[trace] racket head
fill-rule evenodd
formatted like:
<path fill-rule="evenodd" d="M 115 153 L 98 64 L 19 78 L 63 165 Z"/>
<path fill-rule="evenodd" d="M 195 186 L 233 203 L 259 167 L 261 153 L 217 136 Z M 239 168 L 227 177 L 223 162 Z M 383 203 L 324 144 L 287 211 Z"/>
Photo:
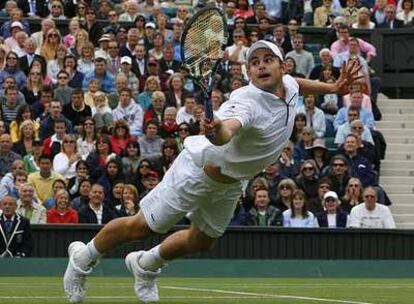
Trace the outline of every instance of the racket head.
<path fill-rule="evenodd" d="M 183 32 L 181 40 L 181 59 L 183 64 L 188 70 L 192 78 L 201 85 L 203 90 L 207 89 L 200 81 L 202 78 L 211 77 L 215 72 L 227 46 L 228 36 L 228 31 L 226 18 L 221 10 L 215 7 L 206 7 L 196 13 L 185 26 Z"/>

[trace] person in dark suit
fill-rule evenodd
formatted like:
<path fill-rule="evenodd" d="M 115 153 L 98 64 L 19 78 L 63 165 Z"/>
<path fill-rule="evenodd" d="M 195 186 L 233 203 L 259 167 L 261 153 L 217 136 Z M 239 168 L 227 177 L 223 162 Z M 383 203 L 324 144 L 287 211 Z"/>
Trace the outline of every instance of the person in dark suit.
<path fill-rule="evenodd" d="M 180 69 L 181 64 L 178 60 L 174 60 L 174 46 L 171 44 L 167 44 L 164 48 L 162 60 L 161 58 L 160 63 L 160 67 L 161 71 L 166 72 L 171 69 L 174 73 L 178 73 Z"/>
<path fill-rule="evenodd" d="M 35 59 L 39 59 L 41 56 L 37 54 L 35 54 L 36 48 L 36 44 L 33 38 L 27 38 L 25 42 L 24 48 L 26 53 L 26 55 L 19 57 L 20 69 L 24 72 L 26 76 L 28 76 L 31 64 Z"/>
<path fill-rule="evenodd" d="M 336 228 L 342 227 L 342 228 L 346 227 L 347 221 L 347 214 L 339 208 L 339 202 L 338 195 L 333 191 L 329 191 L 325 193 L 323 202 L 325 211 L 315 214 L 318 221 L 319 227 L 323 227 Z"/>
<path fill-rule="evenodd" d="M 1 200 L 0 209 L 0 258 L 9 257 L 28 257 L 32 254 L 33 244 L 29 220 L 20 215 L 16 214 L 17 204 L 16 199 L 11 196 L 6 195 Z"/>
<path fill-rule="evenodd" d="M 34 0 L 33 4 L 35 5 L 31 5 L 32 1 L 30 0 L 18 0 L 17 3 L 18 7 L 23 11 L 24 17 L 33 16 L 38 16 L 42 18 L 43 18 L 47 17 L 50 13 L 49 9 L 49 5 L 48 5 L 50 1 L 38 0 Z"/>
<path fill-rule="evenodd" d="M 89 204 L 82 207 L 79 211 L 79 223 L 105 224 L 118 216 L 115 210 L 111 208 L 104 202 L 105 194 L 103 186 L 99 184 L 94 184 L 90 190 L 89 199 Z"/>
<path fill-rule="evenodd" d="M 385 11 L 385 18 L 384 22 L 379 24 L 377 28 L 387 28 L 391 29 L 400 28 L 404 27 L 404 21 L 397 19 L 396 18 L 396 9 L 395 5 L 391 4 L 390 4 L 386 6 Z"/>
<path fill-rule="evenodd" d="M 135 54 L 132 58 L 132 65 L 131 70 L 137 77 L 139 79 L 146 76 L 148 71 L 147 72 L 148 60 L 146 53 L 145 46 L 142 44 L 138 44 L 137 46 L 136 44 L 134 51 Z"/>

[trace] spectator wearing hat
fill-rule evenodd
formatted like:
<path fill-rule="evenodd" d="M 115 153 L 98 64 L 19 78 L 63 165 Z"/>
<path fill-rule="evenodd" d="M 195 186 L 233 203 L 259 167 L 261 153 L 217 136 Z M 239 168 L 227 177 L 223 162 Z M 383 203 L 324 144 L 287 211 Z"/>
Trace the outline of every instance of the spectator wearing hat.
<path fill-rule="evenodd" d="M 167 73 L 161 71 L 160 68 L 159 62 L 153 57 L 149 57 L 147 67 L 147 75 L 143 77 L 140 77 L 140 83 L 141 85 L 147 81 L 145 80 L 152 76 L 157 78 L 160 84 L 162 91 L 166 91 L 168 89 L 167 87 L 167 83 L 169 76 Z M 142 89 L 144 89 L 143 86 Z"/>
<path fill-rule="evenodd" d="M 325 171 L 329 164 L 330 157 L 329 152 L 325 144 L 325 139 L 315 139 L 313 142 L 312 146 L 306 149 L 307 154 L 307 158 L 314 160 L 316 165 L 318 169 L 321 173 Z"/>
<path fill-rule="evenodd" d="M 0 36 L 4 38 L 2 39 L 8 39 L 11 35 L 11 25 L 15 22 L 19 22 L 23 25 L 23 29 L 29 36 L 30 34 L 30 26 L 28 22 L 28 21 L 23 19 L 23 13 L 21 9 L 17 8 L 14 8 L 10 13 L 10 19 L 3 23 L 1 27 L 0 28 Z"/>
<path fill-rule="evenodd" d="M 146 50 L 149 50 L 153 48 L 154 47 L 153 43 L 153 39 L 156 32 L 156 27 L 155 23 L 151 22 L 149 22 L 145 24 L 144 37 L 144 43 Z"/>
<path fill-rule="evenodd" d="M 323 198 L 324 211 L 317 213 L 316 217 L 318 221 L 319 227 L 338 228 L 342 228 L 346 227 L 347 223 L 347 214 L 345 213 L 339 208 L 340 202 L 337 195 L 334 191 L 328 191 Z"/>
<path fill-rule="evenodd" d="M 392 214 L 388 207 L 384 205 L 377 203 L 377 193 L 375 187 L 366 187 L 363 192 L 363 196 L 364 202 L 352 208 L 349 218 L 349 222 L 348 226 L 351 228 L 380 229 L 395 229 L 396 227 Z"/>
<path fill-rule="evenodd" d="M 8 50 L 10 50 L 17 51 L 16 47 L 17 49 L 18 47 L 18 53 L 22 54 L 22 50 L 20 46 L 17 37 L 17 35 L 20 31 L 27 39 L 27 33 L 24 32 L 23 28 L 23 24 L 19 21 L 14 21 L 11 25 L 11 36 L 5 39 L 4 43 Z M 21 39 L 20 36 L 19 39 Z"/>
<path fill-rule="evenodd" d="M 112 36 L 109 34 L 103 34 L 99 40 L 98 39 L 99 44 L 99 48 L 96 50 L 95 51 L 95 58 L 101 57 L 106 59 L 107 60 L 109 59 L 108 52 L 108 47 L 109 43 L 112 39 Z"/>
<path fill-rule="evenodd" d="M 107 63 L 105 58 L 98 57 L 95 61 L 95 70 L 86 74 L 83 83 L 83 92 L 87 91 L 88 86 L 89 82 L 93 79 L 97 79 L 101 82 L 101 90 L 108 94 L 112 93 L 116 91 L 115 84 L 115 79 L 114 75 L 107 70 Z"/>
<path fill-rule="evenodd" d="M 128 81 L 128 86 L 131 90 L 132 91 L 132 95 L 135 96 L 139 93 L 139 81 L 135 74 L 131 71 L 132 64 L 132 60 L 131 57 L 127 56 L 123 56 L 120 61 L 120 66 L 119 73 L 123 73 L 126 77 Z"/>
<path fill-rule="evenodd" d="M 88 7 L 86 11 L 86 19 L 84 24 L 83 25 L 84 29 L 89 33 L 89 38 L 90 42 L 92 42 L 95 47 L 99 47 L 99 40 L 102 35 L 103 31 L 101 24 L 96 20 L 96 14 L 95 10 L 91 7 Z"/>
<path fill-rule="evenodd" d="M 142 182 L 145 190 L 141 193 L 140 192 L 139 201 L 140 201 L 153 189 L 158 185 L 159 181 L 159 175 L 156 171 L 152 170 L 151 170 L 143 177 Z"/>

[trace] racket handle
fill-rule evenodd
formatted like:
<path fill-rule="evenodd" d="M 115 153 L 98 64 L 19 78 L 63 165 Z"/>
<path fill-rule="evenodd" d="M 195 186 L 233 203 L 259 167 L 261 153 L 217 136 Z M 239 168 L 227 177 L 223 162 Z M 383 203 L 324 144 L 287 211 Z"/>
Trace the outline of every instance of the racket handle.
<path fill-rule="evenodd" d="M 214 120 L 214 115 L 211 101 L 209 98 L 205 98 L 204 107 L 205 105 L 205 116 L 207 120 L 212 121 Z M 214 134 L 205 134 L 205 135 L 208 139 L 212 139 L 214 136 Z"/>

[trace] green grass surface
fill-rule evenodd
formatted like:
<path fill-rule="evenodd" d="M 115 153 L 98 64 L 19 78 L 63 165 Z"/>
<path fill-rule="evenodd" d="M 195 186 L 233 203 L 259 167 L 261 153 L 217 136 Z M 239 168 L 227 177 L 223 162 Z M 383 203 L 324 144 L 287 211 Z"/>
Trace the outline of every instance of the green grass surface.
<path fill-rule="evenodd" d="M 183 303 L 202 304 L 206 303 L 225 304 L 233 303 L 248 304 L 258 303 L 262 304 L 279 303 L 285 304 L 289 303 L 302 304 L 308 303 L 377 304 L 414 304 L 414 279 L 293 279 L 225 278 L 166 278 L 160 277 L 159 283 L 161 298 L 161 303 Z M 47 303 L 66 303 L 63 293 L 60 277 L 0 277 L 0 304 L 19 303 L 40 304 Z M 132 287 L 133 278 L 101 278 L 93 277 L 88 280 L 88 300 L 84 303 L 137 303 Z"/>

